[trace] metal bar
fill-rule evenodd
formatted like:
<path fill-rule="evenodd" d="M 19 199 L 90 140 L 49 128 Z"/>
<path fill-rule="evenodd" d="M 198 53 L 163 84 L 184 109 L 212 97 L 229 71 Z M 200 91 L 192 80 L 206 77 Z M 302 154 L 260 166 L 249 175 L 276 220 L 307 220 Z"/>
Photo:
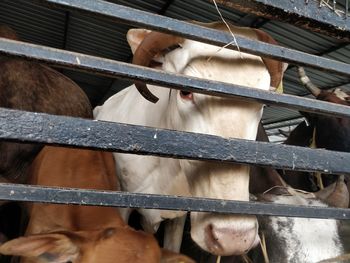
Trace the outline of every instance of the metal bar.
<path fill-rule="evenodd" d="M 301 206 L 253 202 L 200 198 L 194 198 L 149 194 L 131 193 L 115 191 L 102 191 L 81 189 L 50 187 L 45 187 L 26 185 L 8 184 L 0 183 L 0 200 L 52 203 L 61 204 L 92 205 L 103 206 L 155 209 L 178 210 L 187 211 L 210 212 L 236 214 L 251 214 L 275 216 L 301 217 L 308 218 L 321 218 L 350 219 L 350 209 L 328 208 L 323 207 Z"/>
<path fill-rule="evenodd" d="M 223 46 L 232 41 L 232 36 L 227 33 L 215 30 L 170 18 L 158 15 L 99 0 L 92 1 L 88 0 L 38 0 L 38 1 L 57 6 L 65 9 L 78 11 L 94 15 L 104 16 L 115 21 L 126 23 L 170 33 L 177 35 L 181 35 L 187 38 L 200 41 L 214 45 Z M 350 65 L 345 63 L 332 60 L 325 58 L 319 57 L 302 52 L 274 45 L 270 45 L 266 43 L 238 36 L 235 36 L 241 51 L 244 51 L 261 56 L 272 57 L 287 62 L 294 63 L 344 75 L 350 75 Z M 237 49 L 236 45 L 229 45 L 228 48 Z"/>
<path fill-rule="evenodd" d="M 136 79 L 159 85 L 198 93 L 209 94 L 216 96 L 235 97 L 242 97 L 247 100 L 255 101 L 299 110 L 333 116 L 346 117 L 350 117 L 350 107 L 307 98 L 302 98 L 290 95 L 278 94 L 271 92 L 234 85 L 221 82 L 209 81 L 177 74 L 172 74 L 161 71 L 129 64 L 82 54 L 51 48 L 0 38 L 0 54 L 22 57 L 26 59 L 36 60 L 58 66 L 69 68 L 73 67 L 79 70 L 111 77 L 123 77 L 131 80 Z"/>
<path fill-rule="evenodd" d="M 69 31 L 70 17 L 70 12 L 67 11 L 65 14 L 65 24 L 64 33 L 62 49 L 66 49 L 67 47 L 68 35 Z"/>
<path fill-rule="evenodd" d="M 289 23 L 302 28 L 340 39 L 348 41 L 350 40 L 350 21 L 344 17 L 339 16 L 327 7 L 319 7 L 318 1 L 308 1 L 307 5 L 304 0 L 283 1 L 269 0 L 215 0 L 219 3 L 225 6 L 238 10 L 242 12 L 249 13 L 269 19 L 277 20 Z"/>
<path fill-rule="evenodd" d="M 318 56 L 322 56 L 329 55 L 331 53 L 338 51 L 340 49 L 345 48 L 350 45 L 348 42 L 343 42 L 339 44 L 331 47 L 325 50 L 314 54 L 314 55 Z M 291 70 L 291 69 L 296 67 L 296 65 L 292 65 L 287 68 L 287 71 Z M 305 96 L 310 94 L 310 92 L 309 92 L 299 96 Z M 336 85 L 339 86 L 341 85 Z M 328 89 L 327 87 L 326 89 Z"/>
<path fill-rule="evenodd" d="M 274 144 L 237 139 L 227 139 L 217 136 L 152 128 L 133 125 L 60 116 L 6 109 L 0 107 L 0 139 L 9 141 L 43 143 L 45 144 L 94 149 L 117 152 L 185 159 L 215 161 L 230 163 L 240 163 L 270 166 L 292 170 L 311 171 L 320 171 L 324 173 L 341 174 L 350 174 L 350 153 L 332 151 Z"/>

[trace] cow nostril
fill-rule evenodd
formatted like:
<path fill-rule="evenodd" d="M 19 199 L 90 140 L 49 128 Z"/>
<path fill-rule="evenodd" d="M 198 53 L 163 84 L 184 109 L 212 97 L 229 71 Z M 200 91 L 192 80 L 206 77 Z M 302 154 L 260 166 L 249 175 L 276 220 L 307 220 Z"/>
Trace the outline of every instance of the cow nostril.
<path fill-rule="evenodd" d="M 193 93 L 188 91 L 181 90 L 180 93 L 181 98 L 187 100 L 193 100 Z"/>

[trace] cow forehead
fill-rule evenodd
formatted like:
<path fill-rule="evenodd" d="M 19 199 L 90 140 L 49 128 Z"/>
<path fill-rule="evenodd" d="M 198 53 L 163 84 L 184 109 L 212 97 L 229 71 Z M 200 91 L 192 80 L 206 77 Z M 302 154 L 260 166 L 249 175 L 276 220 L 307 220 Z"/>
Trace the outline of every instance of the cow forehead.
<path fill-rule="evenodd" d="M 79 262 L 102 262 L 109 263 L 116 262 L 116 257 L 118 257 L 118 262 L 157 262 L 160 257 L 160 249 L 152 235 L 144 233 L 145 232 L 136 231 L 127 227 L 116 227 L 112 228 L 108 228 L 101 231 L 96 231 L 96 233 L 91 232 L 89 236 L 85 236 L 83 244 L 80 247 L 80 255 Z M 96 237 L 92 237 L 94 233 Z"/>
<path fill-rule="evenodd" d="M 247 60 L 257 60 L 263 63 L 261 57 L 242 52 L 208 44 L 187 39 L 182 43 L 181 47 L 174 50 L 165 55 L 164 64 L 163 70 L 176 73 L 182 73 L 184 69 L 190 62 L 196 58 L 206 58 L 208 61 L 212 58 L 219 58 L 228 60 L 231 59 L 239 59 L 242 64 Z"/>

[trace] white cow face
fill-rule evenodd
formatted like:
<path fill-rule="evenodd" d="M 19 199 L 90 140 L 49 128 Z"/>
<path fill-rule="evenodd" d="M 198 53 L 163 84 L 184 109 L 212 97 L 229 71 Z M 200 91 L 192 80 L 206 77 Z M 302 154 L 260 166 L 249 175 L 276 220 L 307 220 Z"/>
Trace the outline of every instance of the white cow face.
<path fill-rule="evenodd" d="M 257 126 L 260 120 L 262 111 L 262 105 L 237 99 L 231 99 L 175 90 L 171 90 L 167 115 L 169 128 L 186 131 L 202 133 L 220 136 L 228 138 L 236 138 L 252 140 L 256 139 Z M 269 89 L 270 77 L 265 66 L 259 57 L 228 50 L 218 51 L 217 47 L 209 46 L 186 40 L 181 47 L 165 56 L 163 64 L 163 70 L 184 74 L 189 76 L 253 87 L 265 90 Z M 191 218 L 192 225 L 191 232 L 192 238 L 204 249 L 216 254 L 226 255 L 233 254 L 240 254 L 257 244 L 257 223 L 255 217 L 220 215 L 200 213 L 192 213 Z M 249 201 L 249 167 L 244 165 L 231 165 L 198 161 L 179 160 L 182 171 L 189 183 L 192 196 L 201 197 L 219 198 Z M 194 50 L 200 54 L 200 47 L 205 47 L 204 53 L 212 52 L 213 57 L 209 58 L 208 56 L 194 58 L 185 65 L 183 69 L 177 67 L 176 60 L 183 55 L 186 57 Z"/>
<path fill-rule="evenodd" d="M 262 111 L 262 105 L 258 103 L 212 96 L 176 90 L 171 90 L 168 99 L 168 104 L 164 112 L 167 123 L 165 127 L 177 130 L 196 132 L 221 136 L 228 138 L 237 138 L 254 140 L 256 136 L 257 126 L 260 120 Z M 157 57 L 162 63 L 161 69 L 170 72 L 183 74 L 189 76 L 230 83 L 266 90 L 270 88 L 270 76 L 263 62 L 260 57 L 225 49 L 189 40 L 185 40 L 179 47 L 162 57 Z M 221 255 L 240 254 L 248 250 L 258 242 L 257 231 L 257 222 L 255 217 L 224 215 L 216 215 L 204 213 L 192 213 L 191 217 L 192 225 L 191 235 L 195 242 L 204 249 L 212 253 Z M 180 167 L 179 173 L 185 176 L 189 185 L 189 191 L 192 196 L 201 197 L 221 198 L 235 200 L 249 200 L 249 167 L 242 165 L 231 165 L 198 161 L 178 160 Z"/>
<path fill-rule="evenodd" d="M 103 106 L 96 109 L 94 113 L 96 118 L 156 127 L 209 134 L 228 138 L 255 139 L 262 111 L 262 105 L 255 102 L 247 102 L 240 99 L 225 98 L 162 88 L 152 85 L 145 85 L 137 83 L 136 87 L 155 103 L 156 99 L 148 94 L 149 90 L 160 99 L 155 104 L 143 99 L 133 86 L 108 100 Z M 270 75 L 265 63 L 260 57 L 197 42 L 141 29 L 133 29 L 128 32 L 128 41 L 135 55 L 134 64 L 152 66 L 151 60 L 159 62 L 158 68 L 169 72 L 245 86 L 250 89 L 268 90 L 270 86 Z M 118 171 L 124 189 L 133 192 L 141 192 L 183 195 L 249 201 L 249 166 L 236 164 L 225 164 L 214 162 L 194 161 L 120 154 L 115 154 Z M 205 213 L 191 213 L 191 235 L 195 242 L 206 251 L 220 255 L 243 254 L 258 242 L 256 217 L 250 216 L 221 215 Z M 163 219 L 177 216 L 175 212 L 145 211 L 141 211 L 149 225 L 148 229 L 153 229 Z M 232 27 L 233 32 L 252 38 L 258 38 L 254 30 Z M 214 24 L 210 26 L 222 29 L 218 24 Z M 172 51 L 163 51 L 170 46 Z"/>

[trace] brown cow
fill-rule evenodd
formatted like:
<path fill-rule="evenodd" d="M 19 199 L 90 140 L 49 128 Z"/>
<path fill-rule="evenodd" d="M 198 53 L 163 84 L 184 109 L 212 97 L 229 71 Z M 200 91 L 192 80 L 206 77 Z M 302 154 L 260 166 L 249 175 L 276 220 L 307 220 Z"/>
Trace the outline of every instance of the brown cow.
<path fill-rule="evenodd" d="M 0 254 L 23 256 L 22 263 L 41 262 L 72 262 L 76 263 L 101 262 L 105 263 L 114 262 L 160 262 L 162 256 L 162 262 L 193 262 L 186 257 L 169 252 L 162 252 L 153 236 L 140 231 L 136 231 L 125 224 L 121 218 L 117 209 L 109 207 L 81 206 L 46 204 L 36 203 L 29 206 L 30 218 L 25 237 L 18 238 L 5 243 L 0 248 Z M 30 168 L 30 178 L 28 183 L 38 185 L 81 188 L 88 189 L 111 190 L 120 189 L 115 174 L 115 164 L 111 153 L 87 150 L 50 147 L 45 147 L 35 160 Z"/>
<path fill-rule="evenodd" d="M 92 111 L 90 103 L 87 97 L 80 87 L 67 77 L 53 69 L 45 65 L 20 59 L 0 56 L 0 107 L 36 112 L 41 112 L 58 115 L 65 115 L 77 117 L 92 118 Z M 0 142 L 0 176 L 4 177 L 14 182 L 23 182 L 26 180 L 25 175 L 28 167 L 42 147 L 41 145 L 12 143 L 8 142 Z M 19 40 L 16 34 L 9 26 L 0 25 L 0 37 L 8 38 L 14 40 Z"/>

